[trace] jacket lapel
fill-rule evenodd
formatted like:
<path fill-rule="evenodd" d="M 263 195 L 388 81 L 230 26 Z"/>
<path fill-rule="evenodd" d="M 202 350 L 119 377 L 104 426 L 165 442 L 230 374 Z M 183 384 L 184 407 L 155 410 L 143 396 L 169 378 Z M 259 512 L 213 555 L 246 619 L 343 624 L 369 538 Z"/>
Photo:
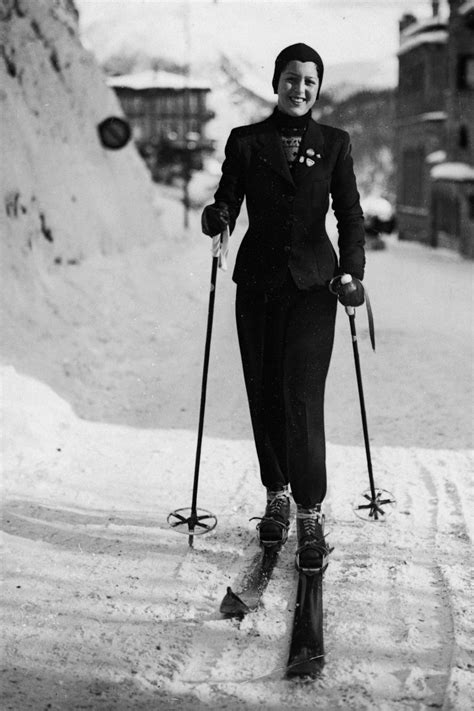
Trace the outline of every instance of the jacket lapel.
<path fill-rule="evenodd" d="M 306 178 L 311 177 L 318 179 L 319 177 L 324 178 L 326 173 L 324 166 L 324 140 L 322 132 L 319 126 L 315 121 L 311 119 L 303 138 L 296 164 L 292 170 L 294 182 L 298 185 L 302 183 Z"/>
<path fill-rule="evenodd" d="M 282 143 L 276 127 L 273 121 L 269 120 L 265 133 L 260 136 L 259 140 L 260 148 L 258 158 L 262 163 L 273 170 L 294 186 L 295 184 L 287 162 Z"/>
<path fill-rule="evenodd" d="M 266 122 L 266 130 L 259 138 L 259 151 L 258 158 L 262 163 L 276 172 L 293 186 L 297 186 L 309 177 L 323 179 L 326 175 L 324 159 L 324 140 L 322 132 L 318 124 L 312 119 L 310 120 L 302 141 L 296 164 L 290 172 L 281 139 L 274 121 L 271 116 Z M 304 162 L 299 162 L 302 156 Z"/>

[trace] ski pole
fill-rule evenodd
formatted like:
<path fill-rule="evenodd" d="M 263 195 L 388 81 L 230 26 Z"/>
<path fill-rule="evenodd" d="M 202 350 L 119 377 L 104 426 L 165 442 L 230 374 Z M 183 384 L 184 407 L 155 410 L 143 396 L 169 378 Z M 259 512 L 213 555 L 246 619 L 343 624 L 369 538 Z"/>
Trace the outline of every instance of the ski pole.
<path fill-rule="evenodd" d="M 382 506 L 387 505 L 395 505 L 395 500 L 392 494 L 384 490 L 376 489 L 374 479 L 369 437 L 366 411 L 358 344 L 355 321 L 355 307 L 346 305 L 345 310 L 349 318 L 355 367 L 359 398 L 362 423 L 370 490 L 363 493 L 363 497 L 370 502 L 356 506 L 355 511 L 361 513 L 365 511 L 368 513 L 369 520 L 379 520 L 379 516 L 386 516 Z M 373 327 L 372 312 L 369 304 L 367 292 L 365 294 L 369 316 L 369 325 L 371 333 L 372 344 L 375 350 L 375 344 L 373 336 Z M 345 274 L 341 278 L 341 284 L 348 284 L 352 279 L 351 275 Z"/>
<path fill-rule="evenodd" d="M 218 266 L 225 270 L 229 235 L 227 227 L 222 234 L 214 236 L 212 244 L 212 262 L 208 311 L 204 358 L 202 377 L 199 417 L 191 508 L 183 508 L 175 510 L 168 515 L 167 521 L 172 528 L 182 533 L 187 533 L 189 546 L 193 546 L 194 536 L 208 532 L 214 529 L 217 524 L 217 516 L 206 510 L 197 508 L 197 502 L 201 456 L 206 400 L 212 331 Z M 182 530 L 182 526 L 187 526 L 187 530 Z"/>

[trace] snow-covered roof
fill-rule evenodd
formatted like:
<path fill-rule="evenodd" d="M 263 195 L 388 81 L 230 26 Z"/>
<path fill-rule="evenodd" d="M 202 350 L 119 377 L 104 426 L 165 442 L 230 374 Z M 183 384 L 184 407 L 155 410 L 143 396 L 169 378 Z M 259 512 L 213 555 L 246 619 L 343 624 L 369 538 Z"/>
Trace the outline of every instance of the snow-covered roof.
<path fill-rule="evenodd" d="M 417 47 L 426 44 L 446 44 L 448 37 L 448 32 L 445 30 L 433 30 L 414 35 L 405 40 L 402 39 L 402 43 L 397 53 L 398 57 Z"/>
<path fill-rule="evenodd" d="M 466 163 L 460 162 L 446 162 L 433 166 L 430 172 L 431 178 L 434 180 L 448 180 L 460 182 L 474 181 L 474 167 Z"/>
<path fill-rule="evenodd" d="M 430 18 L 421 19 L 414 22 L 402 31 L 401 35 L 402 39 L 408 37 L 425 32 L 428 30 L 438 30 L 446 27 L 446 23 L 438 17 L 428 17 Z"/>
<path fill-rule="evenodd" d="M 416 117 L 419 122 L 430 121 L 443 121 L 447 119 L 447 112 L 443 111 L 431 111 L 433 112 L 428 112 L 421 114 Z"/>
<path fill-rule="evenodd" d="M 400 123 L 404 125 L 418 124 L 428 122 L 439 122 L 446 121 L 447 117 L 447 111 L 433 111 L 419 114 L 412 115 L 407 117 L 406 119 L 400 120 Z"/>
<path fill-rule="evenodd" d="M 110 87 L 117 88 L 127 88 L 135 90 L 154 89 L 156 88 L 181 90 L 187 88 L 210 90 L 209 83 L 203 80 L 172 73 L 161 70 L 157 71 L 151 70 L 147 70 L 139 73 L 110 77 L 107 82 Z"/>
<path fill-rule="evenodd" d="M 425 160 L 427 164 L 434 165 L 441 163 L 445 161 L 447 156 L 446 151 L 442 150 L 437 150 L 427 155 Z"/>
<path fill-rule="evenodd" d="M 460 15 L 464 15 L 473 10 L 474 10 L 474 0 L 466 0 L 458 9 L 459 16 Z"/>

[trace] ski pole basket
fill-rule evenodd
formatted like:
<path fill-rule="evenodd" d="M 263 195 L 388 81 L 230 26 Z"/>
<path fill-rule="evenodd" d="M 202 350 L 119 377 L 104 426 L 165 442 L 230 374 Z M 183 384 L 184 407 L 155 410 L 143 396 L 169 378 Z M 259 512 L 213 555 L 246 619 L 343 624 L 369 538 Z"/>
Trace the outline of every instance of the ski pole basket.
<path fill-rule="evenodd" d="M 360 519 L 371 522 L 383 521 L 391 514 L 396 505 L 396 500 L 390 492 L 384 489 L 373 488 L 375 490 L 369 489 L 362 493 L 362 497 L 365 503 L 353 504 L 353 509 L 355 513 Z"/>
<path fill-rule="evenodd" d="M 181 508 L 170 513 L 167 518 L 168 525 L 178 532 L 189 535 L 201 535 L 211 531 L 217 526 L 217 519 L 215 515 L 208 511 L 203 509 Z"/>

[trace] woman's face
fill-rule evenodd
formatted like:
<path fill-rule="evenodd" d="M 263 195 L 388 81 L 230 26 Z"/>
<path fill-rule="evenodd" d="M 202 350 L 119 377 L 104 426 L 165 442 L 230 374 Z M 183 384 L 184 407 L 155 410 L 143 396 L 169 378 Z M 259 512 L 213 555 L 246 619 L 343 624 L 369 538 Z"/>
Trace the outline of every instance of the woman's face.
<path fill-rule="evenodd" d="M 297 117 L 306 114 L 312 107 L 315 103 L 319 86 L 319 80 L 315 63 L 313 62 L 302 62 L 297 60 L 293 60 L 286 65 L 280 76 L 278 86 L 278 106 L 279 110 L 286 114 Z"/>

